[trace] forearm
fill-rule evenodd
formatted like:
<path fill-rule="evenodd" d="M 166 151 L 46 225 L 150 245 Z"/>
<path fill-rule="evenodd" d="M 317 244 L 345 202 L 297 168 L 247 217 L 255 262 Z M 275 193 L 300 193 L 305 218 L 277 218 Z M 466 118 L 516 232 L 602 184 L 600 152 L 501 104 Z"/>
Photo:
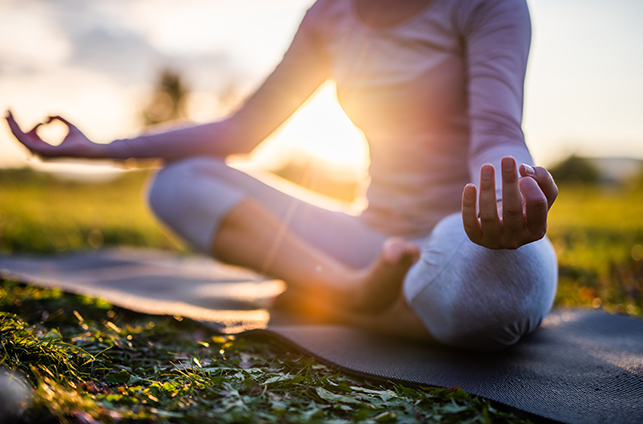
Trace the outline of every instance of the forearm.
<path fill-rule="evenodd" d="M 174 159 L 198 155 L 207 156 L 219 156 L 223 157 L 233 154 L 248 153 L 258 142 L 241 139 L 243 133 L 236 137 L 232 118 L 222 121 L 174 129 L 163 132 L 145 134 L 129 139 L 115 140 L 104 148 L 105 157 L 116 159 L 139 158 L 155 158 Z"/>
<path fill-rule="evenodd" d="M 218 122 L 177 129 L 155 134 L 145 134 L 135 138 L 115 141 L 103 149 L 106 157 L 117 159 L 138 158 L 158 158 L 173 159 L 192 156 L 218 156 L 223 157 L 234 154 L 245 154 L 251 151 L 285 121 L 328 77 L 329 67 L 322 40 L 317 27 L 320 20 L 318 7 L 313 6 L 307 13 L 292 43 L 281 62 L 268 78 L 234 115 L 227 119 Z"/>
<path fill-rule="evenodd" d="M 466 3 L 467 13 L 462 13 L 461 22 L 466 48 L 466 63 L 468 71 L 468 92 L 471 139 L 468 159 L 472 181 L 479 187 L 480 169 L 484 163 L 492 163 L 499 175 L 501 158 L 505 156 L 513 156 L 518 164 L 532 164 L 532 160 L 524 140 L 524 135 L 521 128 L 523 103 L 524 80 L 531 36 L 530 21 L 527 6 L 524 0 L 477 0 Z M 496 191 L 498 196 L 502 196 L 501 181 L 496 179 Z"/>

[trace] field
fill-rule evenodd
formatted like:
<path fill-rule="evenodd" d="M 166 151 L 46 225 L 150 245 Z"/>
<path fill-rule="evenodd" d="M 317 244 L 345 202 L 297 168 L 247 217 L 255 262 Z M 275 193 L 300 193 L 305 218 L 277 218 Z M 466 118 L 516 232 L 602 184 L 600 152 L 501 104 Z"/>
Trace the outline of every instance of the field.
<path fill-rule="evenodd" d="M 24 412 L 19 422 L 320 422 L 527 422 L 520 413 L 501 411 L 459 389 L 410 388 L 394 384 L 379 385 L 343 375 L 311 359 L 270 342 L 218 337 L 185 320 L 141 315 L 117 308 L 103 301 L 25 286 L 5 279 L 0 286 L 0 365 L 17 373 L 0 377 L 0 398 L 11 399 L 6 393 L 27 393 L 29 397 L 5 402 L 5 409 Z M 117 180 L 99 185 L 63 182 L 24 170 L 0 171 L 0 253 L 48 253 L 100 248 L 105 245 L 130 245 L 184 251 L 185 247 L 159 227 L 145 206 L 141 194 L 147 175 L 144 171 L 132 172 Z M 576 185 L 561 187 L 561 194 L 550 214 L 550 237 L 558 252 L 560 269 L 557 305 L 602 308 L 615 313 L 643 316 L 643 191 L 635 186 L 615 188 Z"/>

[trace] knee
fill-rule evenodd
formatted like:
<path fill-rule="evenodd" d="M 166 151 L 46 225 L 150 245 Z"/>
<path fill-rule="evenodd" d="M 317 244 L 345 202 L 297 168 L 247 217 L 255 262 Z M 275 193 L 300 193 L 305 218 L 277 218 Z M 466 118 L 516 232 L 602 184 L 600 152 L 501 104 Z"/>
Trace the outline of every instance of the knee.
<path fill-rule="evenodd" d="M 158 172 L 150 184 L 147 192 L 148 204 L 158 219 L 189 243 L 196 250 L 205 253 L 210 253 L 211 242 L 223 216 L 236 204 L 242 199 L 243 194 L 238 188 L 225 183 L 225 174 L 231 172 L 222 160 L 211 158 L 194 158 L 173 163 Z"/>
<path fill-rule="evenodd" d="M 437 227 L 427 245 L 421 260 L 411 271 L 408 279 L 409 289 L 404 289 L 409 302 L 435 339 L 447 345 L 476 350 L 496 350 L 513 345 L 523 336 L 535 330 L 551 308 L 555 294 L 557 278 L 557 267 L 555 254 L 549 241 L 545 239 L 524 246 L 516 250 L 491 250 L 473 244 L 465 235 L 458 215 L 457 219 L 452 217 Z"/>
<path fill-rule="evenodd" d="M 226 167 L 225 163 L 221 160 L 214 158 L 204 158 L 196 157 L 174 162 L 169 164 L 157 172 L 148 185 L 147 194 L 147 202 L 150 208 L 155 215 L 164 222 L 168 222 L 173 215 L 180 214 L 182 209 L 191 203 L 195 186 L 200 178 L 199 175 L 203 173 L 206 169 L 210 171 L 219 167 Z"/>

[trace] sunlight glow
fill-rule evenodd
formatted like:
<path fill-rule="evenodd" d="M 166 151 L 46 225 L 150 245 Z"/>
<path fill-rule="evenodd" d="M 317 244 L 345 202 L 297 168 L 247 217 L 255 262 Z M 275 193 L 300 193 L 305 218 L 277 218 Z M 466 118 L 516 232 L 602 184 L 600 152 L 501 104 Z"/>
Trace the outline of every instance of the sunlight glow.
<path fill-rule="evenodd" d="M 61 114 L 73 122 L 91 139 L 101 143 L 138 134 L 142 128 L 140 114 L 149 97 L 158 71 L 164 67 L 175 68 L 184 77 L 191 92 L 186 101 L 188 117 L 198 123 L 221 118 L 234 102 L 255 89 L 281 58 L 304 13 L 315 0 L 238 0 L 234 2 L 223 0 L 153 0 L 70 2 L 0 0 L 0 35 L 6 42 L 0 45 L 0 109 L 11 108 L 20 124 L 28 129 L 50 113 Z M 643 4 L 640 0 L 617 0 L 608 3 L 598 0 L 528 0 L 533 24 L 533 40 L 526 86 L 524 131 L 533 156 L 539 164 L 548 165 L 569 154 L 643 158 L 643 81 L 640 77 L 643 67 L 643 26 L 639 25 Z M 272 170 L 289 161 L 314 157 L 334 174 L 363 175 L 369 161 L 362 133 L 354 127 L 338 105 L 332 84 L 327 84 L 253 154 L 251 162 Z M 24 166 L 29 156 L 14 140 L 5 124 L 0 124 L 0 166 Z"/>
<path fill-rule="evenodd" d="M 24 130 L 30 129 L 37 123 L 41 122 L 49 115 L 62 115 L 73 123 L 92 140 L 102 143 L 136 134 L 139 130 L 138 115 L 140 108 L 141 91 L 134 87 L 122 87 L 103 75 L 82 69 L 61 67 L 54 71 L 32 75 L 10 75 L 0 79 L 0 90 L 3 94 L 0 100 L 0 107 L 3 111 L 8 108 L 12 109 L 17 120 Z M 26 150 L 15 141 L 4 121 L 0 127 L 0 164 L 16 166 L 23 164 L 28 156 Z M 61 136 L 52 134 L 54 144 L 58 144 Z M 48 131 L 43 127 L 43 136 Z"/>
<path fill-rule="evenodd" d="M 298 155 L 309 155 L 319 160 L 324 167 L 339 177 L 343 175 L 350 178 L 361 177 L 365 174 L 369 163 L 367 144 L 363 133 L 357 129 L 343 111 L 337 100 L 334 83 L 329 82 L 321 86 L 302 107 L 257 149 L 252 158 L 252 162 L 268 169 L 275 169 L 288 160 L 296 160 Z"/>

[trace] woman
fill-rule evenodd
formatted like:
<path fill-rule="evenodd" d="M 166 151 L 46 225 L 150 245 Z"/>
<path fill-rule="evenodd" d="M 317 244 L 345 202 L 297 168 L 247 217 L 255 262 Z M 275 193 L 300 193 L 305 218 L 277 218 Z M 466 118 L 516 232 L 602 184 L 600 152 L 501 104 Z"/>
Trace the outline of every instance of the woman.
<path fill-rule="evenodd" d="M 525 0 L 318 0 L 307 13 L 284 58 L 259 89 L 237 112 L 223 121 L 100 145 L 93 143 L 62 117 L 49 117 L 66 123 L 71 131 L 62 144 L 54 147 L 39 139 L 34 129 L 23 134 L 9 111 L 6 116 L 16 138 L 38 155 L 119 159 L 151 157 L 165 158 L 169 164 L 158 173 L 148 195 L 155 214 L 196 248 L 229 263 L 250 267 L 287 281 L 290 291 L 329 305 L 336 317 L 396 334 L 472 349 L 493 350 L 508 346 L 536 328 L 552 306 L 556 285 L 556 257 L 545 235 L 548 210 L 558 193 L 549 172 L 533 165 L 521 129 L 524 76 L 530 41 L 530 22 Z M 230 154 L 248 153 L 281 124 L 325 81 L 331 78 L 336 81 L 338 97 L 348 116 L 363 130 L 369 142 L 371 159 L 368 207 L 360 216 L 326 210 L 293 198 L 245 174 L 226 166 L 223 159 Z"/>

